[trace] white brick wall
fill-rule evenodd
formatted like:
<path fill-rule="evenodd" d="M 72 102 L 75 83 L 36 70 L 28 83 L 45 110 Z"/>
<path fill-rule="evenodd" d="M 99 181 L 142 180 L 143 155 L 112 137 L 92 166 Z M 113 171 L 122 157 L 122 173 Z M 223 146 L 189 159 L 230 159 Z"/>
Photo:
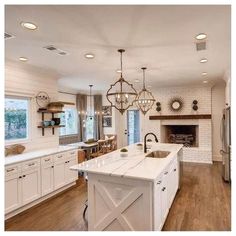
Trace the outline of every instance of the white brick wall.
<path fill-rule="evenodd" d="M 184 148 L 182 161 L 192 162 L 207 163 L 212 163 L 212 125 L 211 120 L 207 119 L 191 120 L 149 120 L 149 115 L 172 115 L 179 114 L 183 115 L 196 114 L 211 114 L 211 87 L 176 87 L 174 88 L 163 88 L 152 92 L 154 93 L 155 99 L 161 103 L 162 110 L 160 114 L 156 110 L 156 106 L 153 106 L 153 110 L 149 111 L 146 117 L 142 116 L 141 121 L 142 131 L 142 135 L 148 132 L 153 132 L 157 134 L 158 138 L 161 143 L 162 131 L 161 126 L 169 124 L 184 125 L 199 125 L 199 147 L 189 148 Z M 184 104 L 183 109 L 179 112 L 174 112 L 168 109 L 168 105 L 171 98 L 176 96 L 183 99 Z M 192 109 L 192 100 L 198 100 L 198 104 L 199 108 L 197 112 Z"/>

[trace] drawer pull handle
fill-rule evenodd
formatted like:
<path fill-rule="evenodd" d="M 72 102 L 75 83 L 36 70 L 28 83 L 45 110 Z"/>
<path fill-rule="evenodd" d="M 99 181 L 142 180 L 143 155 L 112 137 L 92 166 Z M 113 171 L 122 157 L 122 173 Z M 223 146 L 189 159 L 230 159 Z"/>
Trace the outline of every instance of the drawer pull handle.
<path fill-rule="evenodd" d="M 21 176 L 24 177 L 26 177 L 26 175 Z"/>
<path fill-rule="evenodd" d="M 162 191 L 165 191 L 166 188 L 164 187 L 163 186 Z"/>
<path fill-rule="evenodd" d="M 19 178 L 22 178 L 22 176 L 19 176 Z"/>
<path fill-rule="evenodd" d="M 168 173 L 168 171 L 167 171 L 163 174 L 167 175 Z"/>
<path fill-rule="evenodd" d="M 51 168 L 54 168 L 54 166 L 51 166 Z"/>
<path fill-rule="evenodd" d="M 50 161 L 50 158 L 46 159 L 45 158 L 45 162 Z"/>
<path fill-rule="evenodd" d="M 176 171 L 176 168 L 173 170 Z"/>
<path fill-rule="evenodd" d="M 72 155 L 76 153 L 74 152 L 69 153 Z"/>
<path fill-rule="evenodd" d="M 161 184 L 162 181 L 158 181 L 157 184 Z"/>
<path fill-rule="evenodd" d="M 56 158 L 62 158 L 62 155 L 61 155 Z"/>
<path fill-rule="evenodd" d="M 28 164 L 28 166 L 34 166 L 35 164 L 36 163 L 32 163 Z"/>
<path fill-rule="evenodd" d="M 11 169 L 7 169 L 7 172 L 10 172 L 16 170 L 13 168 Z"/>

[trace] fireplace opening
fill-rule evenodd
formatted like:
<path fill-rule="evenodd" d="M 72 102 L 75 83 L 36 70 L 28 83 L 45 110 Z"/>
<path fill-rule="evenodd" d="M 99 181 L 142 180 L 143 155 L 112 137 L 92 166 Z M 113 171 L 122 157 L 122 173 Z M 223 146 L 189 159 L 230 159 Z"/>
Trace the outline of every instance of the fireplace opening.
<path fill-rule="evenodd" d="M 183 144 L 185 148 L 186 147 L 198 147 L 198 125 L 163 125 L 162 128 L 162 141 L 166 143 L 170 143 Z"/>

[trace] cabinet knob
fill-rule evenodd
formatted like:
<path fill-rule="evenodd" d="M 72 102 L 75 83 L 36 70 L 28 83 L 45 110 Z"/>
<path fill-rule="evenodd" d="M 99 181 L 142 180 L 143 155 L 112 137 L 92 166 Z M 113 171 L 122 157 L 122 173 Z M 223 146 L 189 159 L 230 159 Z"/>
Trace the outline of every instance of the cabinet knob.
<path fill-rule="evenodd" d="M 21 176 L 24 177 L 26 177 L 26 175 Z"/>
<path fill-rule="evenodd" d="M 164 187 L 163 186 L 162 191 L 165 191 L 166 188 Z"/>
<path fill-rule="evenodd" d="M 176 168 L 173 170 L 176 171 Z"/>
<path fill-rule="evenodd" d="M 158 181 L 157 184 L 161 184 L 162 181 Z"/>
<path fill-rule="evenodd" d="M 54 166 L 51 166 L 51 168 L 54 168 Z"/>
<path fill-rule="evenodd" d="M 22 178 L 22 176 L 19 176 L 19 178 Z"/>
<path fill-rule="evenodd" d="M 168 171 L 167 171 L 163 174 L 167 175 L 168 173 Z"/>

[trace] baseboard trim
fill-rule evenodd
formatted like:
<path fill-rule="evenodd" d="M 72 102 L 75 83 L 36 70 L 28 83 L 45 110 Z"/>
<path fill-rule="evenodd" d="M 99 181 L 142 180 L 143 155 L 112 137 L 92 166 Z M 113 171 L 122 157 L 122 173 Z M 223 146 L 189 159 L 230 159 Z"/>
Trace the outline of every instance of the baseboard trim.
<path fill-rule="evenodd" d="M 75 180 L 74 182 L 70 183 L 63 187 L 52 192 L 47 195 L 44 196 L 30 203 L 15 210 L 6 214 L 5 216 L 5 220 L 7 220 L 16 215 L 21 213 L 26 210 L 37 205 L 42 202 L 48 200 L 50 198 L 51 198 L 65 190 L 77 184 Z"/>

